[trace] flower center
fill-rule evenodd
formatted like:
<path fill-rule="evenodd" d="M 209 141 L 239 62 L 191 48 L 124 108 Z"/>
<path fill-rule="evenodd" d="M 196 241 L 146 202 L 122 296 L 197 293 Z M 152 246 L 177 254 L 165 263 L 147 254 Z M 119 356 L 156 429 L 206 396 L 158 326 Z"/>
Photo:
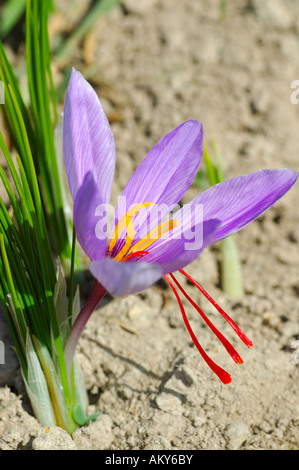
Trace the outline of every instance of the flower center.
<path fill-rule="evenodd" d="M 126 229 L 126 238 L 124 244 L 114 257 L 114 260 L 119 261 L 126 261 L 134 257 L 141 257 L 148 253 L 148 251 L 144 251 L 155 242 L 179 225 L 176 219 L 169 220 L 158 225 L 145 236 L 132 246 L 135 235 L 135 231 L 132 219 L 143 209 L 154 204 L 149 202 L 147 203 L 137 204 L 128 211 L 125 214 L 120 220 L 116 226 L 110 241 L 107 254 L 111 254 L 123 230 Z"/>
<path fill-rule="evenodd" d="M 151 203 L 144 203 L 135 205 L 128 211 L 125 214 L 120 220 L 116 226 L 113 234 L 111 238 L 108 250 L 111 253 L 117 242 L 124 228 L 126 229 L 126 237 L 124 245 L 114 258 L 117 261 L 121 261 L 131 246 L 134 239 L 135 234 L 135 230 L 132 222 L 132 218 L 137 215 L 139 211 L 153 204 Z"/>

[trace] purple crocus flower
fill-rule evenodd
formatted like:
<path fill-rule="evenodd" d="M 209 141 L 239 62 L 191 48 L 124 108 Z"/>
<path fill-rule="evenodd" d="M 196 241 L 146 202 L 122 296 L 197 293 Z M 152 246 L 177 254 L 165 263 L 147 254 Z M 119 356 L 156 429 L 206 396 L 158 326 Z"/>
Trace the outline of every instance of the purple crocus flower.
<path fill-rule="evenodd" d="M 76 344 L 88 319 L 107 291 L 115 297 L 139 292 L 147 288 L 164 276 L 176 296 L 187 328 L 195 345 L 206 362 L 224 383 L 231 382 L 231 376 L 209 358 L 199 343 L 188 321 L 178 290 L 187 298 L 222 343 L 236 363 L 243 363 L 242 359 L 233 347 L 215 327 L 185 291 L 173 273 L 178 271 L 185 276 L 210 300 L 248 347 L 253 345 L 239 328 L 194 279 L 182 269 L 196 258 L 204 248 L 218 242 L 240 230 L 269 208 L 290 189 L 299 176 L 295 171 L 287 169 L 277 170 L 264 170 L 227 180 L 210 188 L 197 196 L 188 204 L 173 214 L 163 223 L 164 218 L 174 209 L 194 180 L 202 157 L 203 141 L 202 125 L 193 119 L 183 123 L 161 139 L 150 151 L 129 180 L 119 201 L 110 234 L 102 229 L 107 226 L 107 211 L 102 210 L 108 207 L 115 166 L 115 150 L 113 136 L 97 95 L 80 73 L 73 69 L 67 91 L 64 112 L 63 144 L 65 164 L 70 192 L 74 202 L 74 225 L 79 243 L 91 261 L 89 268 L 95 279 L 94 287 L 86 306 L 82 309 L 71 330 L 65 346 L 66 366 L 70 368 Z M 191 234 L 200 234 L 200 242 L 186 249 Z"/>

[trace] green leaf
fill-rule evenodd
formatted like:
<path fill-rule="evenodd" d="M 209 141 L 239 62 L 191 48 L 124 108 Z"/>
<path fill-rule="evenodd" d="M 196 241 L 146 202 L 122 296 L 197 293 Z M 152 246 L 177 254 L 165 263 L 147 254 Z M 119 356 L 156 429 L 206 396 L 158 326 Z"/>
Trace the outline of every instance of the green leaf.
<path fill-rule="evenodd" d="M 4 271 L 6 276 L 9 292 L 7 300 L 11 309 L 13 315 L 13 319 L 20 338 L 24 341 L 26 333 L 26 325 L 24 320 L 24 316 L 19 296 L 18 296 L 13 277 L 11 271 L 11 269 L 7 254 L 7 247 L 5 246 L 4 235 L 0 233 L 0 239 L 1 255 L 4 267 Z"/>
<path fill-rule="evenodd" d="M 193 180 L 192 186 L 200 189 L 206 189 L 208 186 L 208 184 L 205 172 L 204 170 L 199 170 L 196 175 L 194 181 Z"/>
<path fill-rule="evenodd" d="M 63 274 L 61 265 L 59 262 L 58 275 L 57 282 L 54 289 L 54 304 L 57 316 L 58 324 L 60 333 L 62 340 L 63 345 L 70 330 L 69 324 L 68 311 L 67 286 L 65 278 Z"/>
<path fill-rule="evenodd" d="M 101 414 L 101 412 L 97 412 L 92 414 L 92 415 L 87 416 L 86 414 L 79 405 L 75 405 L 74 409 L 73 410 L 73 418 L 76 422 L 77 424 L 81 426 L 85 426 L 89 424 L 88 423 L 95 421 Z"/>
<path fill-rule="evenodd" d="M 232 297 L 238 298 L 244 296 L 242 269 L 237 247 L 234 237 L 232 235 L 220 242 L 221 261 L 220 259 L 221 267 L 221 286 L 223 291 Z M 225 180 L 225 176 L 220 153 L 215 141 L 211 140 L 211 144 L 213 151 L 213 158 L 208 151 L 207 147 L 204 143 L 203 158 L 206 165 L 208 176 L 211 186 L 220 183 Z"/>
<path fill-rule="evenodd" d="M 56 371 L 51 357 L 47 348 L 34 337 L 33 338 L 33 342 L 45 376 L 52 402 L 57 425 L 65 429 L 71 434 L 73 433 L 77 426 L 75 424 L 70 413 L 70 409 L 68 401 L 65 398 L 64 391 L 59 377 Z"/>
<path fill-rule="evenodd" d="M 44 207 L 46 214 L 46 221 L 56 252 L 60 257 L 65 269 L 69 268 L 68 263 L 71 257 L 71 231 L 64 210 L 64 204 L 66 200 L 62 196 L 62 191 L 54 138 L 54 127 L 57 121 L 56 96 L 51 73 L 51 57 L 47 27 L 49 0 L 38 1 L 27 0 L 26 17 L 26 51 L 28 83 L 31 104 L 32 118 L 35 135 L 33 154 L 37 173 L 39 178 Z"/>
<path fill-rule="evenodd" d="M 59 177 L 59 182 L 61 190 L 61 194 L 63 203 L 63 210 L 67 225 L 68 235 L 69 240 L 72 240 L 72 230 L 73 226 L 72 222 L 73 216 L 73 211 L 68 185 L 64 162 L 63 147 L 63 113 L 61 113 L 58 120 L 54 130 L 54 135 L 55 147 Z"/>
<path fill-rule="evenodd" d="M 92 27 L 99 16 L 106 13 L 113 8 L 117 6 L 121 3 L 121 0 L 97 0 L 94 4 L 83 19 L 81 23 L 75 29 L 71 36 L 61 45 L 59 49 L 55 51 L 55 55 L 59 58 L 64 58 L 71 54 L 78 45 L 85 35 Z"/>
<path fill-rule="evenodd" d="M 87 416 L 83 409 L 82 409 L 80 405 L 79 406 L 78 404 L 73 407 L 73 413 L 72 413 L 74 421 L 81 426 L 85 425 L 85 424 L 87 420 Z"/>
<path fill-rule="evenodd" d="M 241 298 L 244 294 L 242 271 L 242 269 L 238 251 L 235 241 L 234 237 L 230 236 L 220 242 L 221 260 L 221 286 L 223 291 L 230 296 L 234 298 Z"/>
<path fill-rule="evenodd" d="M 37 355 L 32 343 L 29 333 L 27 333 L 26 348 L 26 355 L 28 366 L 28 372 L 27 377 L 23 376 L 24 381 L 27 393 L 30 399 L 31 404 L 36 417 L 42 425 L 46 426 L 57 425 L 53 407 L 44 373 Z"/>
<path fill-rule="evenodd" d="M 87 411 L 88 402 L 88 398 L 85 385 L 83 372 L 78 362 L 76 354 L 74 355 L 73 364 L 73 385 L 74 389 L 73 392 L 74 404 L 80 406 L 83 410 Z"/>
<path fill-rule="evenodd" d="M 1 36 L 4 37 L 9 33 L 19 20 L 24 12 L 26 4 L 26 0 L 7 0 L 5 4 L 2 9 L 1 16 Z"/>
<path fill-rule="evenodd" d="M 71 324 L 73 325 L 76 319 L 80 312 L 80 295 L 79 286 L 77 286 L 76 292 L 74 298 L 72 308 L 72 320 Z"/>
<path fill-rule="evenodd" d="M 212 158 L 208 151 L 205 143 L 204 142 L 203 154 L 203 158 L 205 162 L 207 170 L 209 180 L 211 187 L 219 182 L 215 165 L 213 163 Z"/>

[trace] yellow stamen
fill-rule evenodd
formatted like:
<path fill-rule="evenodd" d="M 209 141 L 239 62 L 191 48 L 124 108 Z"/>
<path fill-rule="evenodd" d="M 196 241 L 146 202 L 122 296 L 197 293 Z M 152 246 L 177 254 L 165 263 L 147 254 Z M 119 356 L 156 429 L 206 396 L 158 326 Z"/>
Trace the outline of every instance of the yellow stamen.
<path fill-rule="evenodd" d="M 121 260 L 126 253 L 130 247 L 133 241 L 135 233 L 134 227 L 132 222 L 132 218 L 142 209 L 152 205 L 152 203 L 146 203 L 138 204 L 134 206 L 128 211 L 126 213 L 120 220 L 117 225 L 111 238 L 109 246 L 109 251 L 110 253 L 113 249 L 123 229 L 126 228 L 127 234 L 124 246 L 116 256 L 114 259 L 117 260 Z"/>
<path fill-rule="evenodd" d="M 130 250 L 128 254 L 135 253 L 133 252 L 139 251 L 143 251 L 147 248 L 153 243 L 172 230 L 176 227 L 177 227 L 179 223 L 176 219 L 173 219 L 168 221 L 161 224 L 151 231 L 147 236 L 143 238 L 133 246 Z"/>
<path fill-rule="evenodd" d="M 127 234 L 124 246 L 122 248 L 117 254 L 114 258 L 116 261 L 120 261 L 127 252 L 131 246 L 134 238 L 135 232 L 133 224 L 130 218 L 126 227 L 127 233 Z"/>
<path fill-rule="evenodd" d="M 159 225 L 138 242 L 132 246 L 135 234 L 134 226 L 132 220 L 135 215 L 142 209 L 152 205 L 152 203 L 142 203 L 134 206 L 122 217 L 116 226 L 110 241 L 108 251 L 111 253 L 116 244 L 117 240 L 125 228 L 127 233 L 124 245 L 114 258 L 117 261 L 122 261 L 126 255 L 135 253 L 139 251 L 143 251 L 162 237 L 178 226 L 179 222 L 175 219 L 167 221 Z"/>

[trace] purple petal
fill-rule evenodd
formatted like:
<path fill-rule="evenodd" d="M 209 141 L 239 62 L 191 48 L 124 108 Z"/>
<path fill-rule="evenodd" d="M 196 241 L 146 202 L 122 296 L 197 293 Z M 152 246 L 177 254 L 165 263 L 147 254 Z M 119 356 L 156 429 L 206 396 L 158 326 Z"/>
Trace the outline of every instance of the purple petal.
<path fill-rule="evenodd" d="M 107 290 L 113 297 L 120 297 L 139 292 L 148 288 L 162 276 L 162 272 L 160 266 L 156 264 L 151 264 L 140 262 L 136 263 L 124 262 L 118 262 L 106 257 L 104 260 L 91 262 L 89 267 L 92 274 Z"/>
<path fill-rule="evenodd" d="M 196 259 L 206 246 L 208 246 L 219 226 L 219 220 L 213 219 L 202 222 L 202 215 L 198 217 L 193 210 L 189 211 L 190 207 L 186 205 L 176 214 L 174 218 L 182 221 L 173 231 L 170 238 L 164 237 L 154 243 L 148 248 L 149 254 L 142 257 L 142 261 L 147 262 L 160 264 L 163 274 L 170 273 L 183 268 Z"/>
<path fill-rule="evenodd" d="M 82 184 L 85 177 L 88 172 L 92 172 L 95 181 L 99 188 L 103 202 L 109 201 L 114 172 L 115 162 L 115 151 L 113 135 L 110 129 L 109 124 L 96 93 L 80 73 L 73 69 L 71 75 L 66 95 L 64 113 L 63 145 L 65 164 L 69 187 L 71 194 L 74 200 L 78 190 Z"/>
<path fill-rule="evenodd" d="M 177 204 L 188 189 L 193 181 L 197 172 L 202 157 L 203 139 L 203 132 L 201 123 L 194 120 L 189 120 L 177 127 L 164 137 L 153 147 L 134 173 L 125 188 L 120 199 L 116 212 L 118 219 L 128 211 L 132 205 L 150 202 L 154 204 L 161 205 L 161 215 L 162 217 L 171 211 L 173 207 Z M 134 225 L 141 227 L 146 217 L 140 213 L 135 218 Z"/>
<path fill-rule="evenodd" d="M 230 179 L 216 185 L 203 192 L 192 201 L 193 204 L 203 204 L 204 220 L 213 218 L 218 219 L 221 223 L 217 231 L 209 244 L 213 244 L 227 237 L 243 228 L 269 208 L 291 188 L 298 178 L 298 173 L 292 170 L 284 169 L 280 170 L 263 170 Z"/>
<path fill-rule="evenodd" d="M 93 260 L 99 260 L 105 257 L 107 245 L 107 204 L 103 202 L 102 197 L 94 180 L 92 173 L 88 173 L 76 195 L 74 203 L 74 225 L 78 241 L 89 258 Z"/>

